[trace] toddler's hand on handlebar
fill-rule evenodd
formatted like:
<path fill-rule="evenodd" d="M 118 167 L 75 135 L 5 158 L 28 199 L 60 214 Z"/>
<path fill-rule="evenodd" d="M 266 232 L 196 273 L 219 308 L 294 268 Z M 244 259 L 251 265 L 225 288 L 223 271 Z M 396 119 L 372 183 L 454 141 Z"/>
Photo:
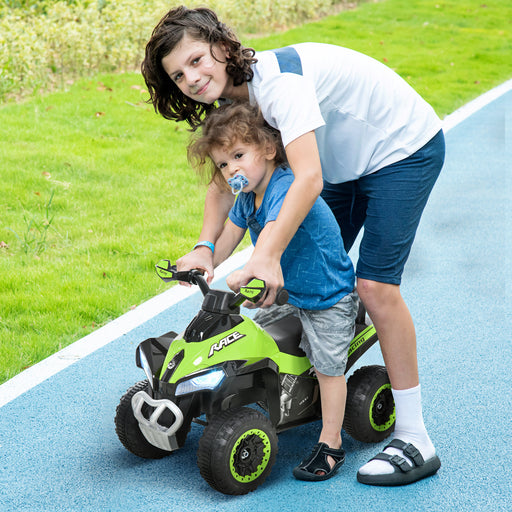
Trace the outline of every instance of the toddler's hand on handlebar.
<path fill-rule="evenodd" d="M 194 269 L 197 269 L 207 274 L 206 279 L 208 284 L 210 284 L 214 277 L 213 258 L 213 253 L 208 247 L 200 246 L 186 254 L 177 260 L 176 265 L 178 271 L 186 271 Z M 189 283 L 179 283 L 185 286 L 190 286 Z"/>

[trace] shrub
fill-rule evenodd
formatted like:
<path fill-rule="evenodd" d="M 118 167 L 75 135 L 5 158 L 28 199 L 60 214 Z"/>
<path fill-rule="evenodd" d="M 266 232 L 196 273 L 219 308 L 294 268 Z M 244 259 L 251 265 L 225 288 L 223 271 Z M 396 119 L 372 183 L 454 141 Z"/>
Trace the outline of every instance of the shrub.
<path fill-rule="evenodd" d="M 0 98 L 25 96 L 39 89 L 46 90 L 64 86 L 68 81 L 97 72 L 132 69 L 137 66 L 143 46 L 156 19 L 165 9 L 163 1 L 120 0 L 116 2 L 100 3 L 76 0 L 76 2 L 38 2 L 35 6 L 4 9 L 0 21 Z"/>
<path fill-rule="evenodd" d="M 145 45 L 155 24 L 166 11 L 180 2 L 169 3 L 163 0 L 71 0 L 64 1 L 43 0 L 5 0 L 0 7 L 0 101 L 26 96 L 40 90 L 44 91 L 65 87 L 70 81 L 99 72 L 124 71 L 137 69 L 142 58 Z M 231 25 L 241 34 L 269 31 L 316 18 L 328 12 L 336 0 L 285 0 L 278 2 L 267 0 L 207 0 L 201 4 L 211 6 L 219 15 L 222 20 Z"/>

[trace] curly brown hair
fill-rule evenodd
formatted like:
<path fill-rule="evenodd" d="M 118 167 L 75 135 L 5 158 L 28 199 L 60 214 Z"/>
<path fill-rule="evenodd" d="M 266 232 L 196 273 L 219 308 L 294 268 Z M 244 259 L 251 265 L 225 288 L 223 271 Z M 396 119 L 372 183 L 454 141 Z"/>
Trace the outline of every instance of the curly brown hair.
<path fill-rule="evenodd" d="M 240 41 L 229 27 L 219 21 L 215 12 L 207 8 L 189 9 L 183 5 L 170 10 L 159 22 L 154 29 L 145 49 L 145 57 L 141 65 L 141 71 L 150 95 L 148 102 L 153 104 L 156 112 L 161 114 L 166 119 L 178 121 L 186 120 L 194 131 L 199 125 L 205 114 L 213 110 L 215 106 L 198 102 L 184 95 L 167 74 L 162 65 L 162 59 L 171 52 L 186 34 L 191 38 L 209 43 L 211 48 L 214 44 L 222 43 L 228 52 L 226 71 L 233 79 L 233 85 L 237 86 L 249 81 L 253 78 L 252 64 L 256 62 L 254 49 L 243 47 Z"/>
<path fill-rule="evenodd" d="M 286 156 L 279 131 L 267 124 L 257 106 L 253 106 L 246 102 L 236 102 L 223 105 L 208 114 L 201 126 L 201 132 L 192 137 L 187 149 L 188 160 L 197 173 L 209 183 L 213 181 L 222 188 L 230 189 L 220 171 L 211 158 L 211 151 L 215 148 L 229 148 L 238 142 L 259 147 L 264 149 L 269 146 L 275 150 L 274 165 L 278 166 L 286 163 Z"/>

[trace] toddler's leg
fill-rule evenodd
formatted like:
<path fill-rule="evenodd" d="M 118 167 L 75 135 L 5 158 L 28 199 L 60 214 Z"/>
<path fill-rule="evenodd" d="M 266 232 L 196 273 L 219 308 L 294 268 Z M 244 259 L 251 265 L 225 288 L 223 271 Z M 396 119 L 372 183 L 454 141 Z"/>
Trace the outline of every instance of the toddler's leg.
<path fill-rule="evenodd" d="M 342 446 L 341 431 L 343 422 L 346 400 L 347 389 L 345 375 L 336 377 L 328 376 L 316 371 L 316 373 L 319 383 L 322 408 L 322 429 L 319 440 L 332 448 L 338 449 Z M 329 465 L 333 467 L 335 463 L 333 457 L 328 456 Z M 318 474 L 324 474 L 322 471 Z"/>
<path fill-rule="evenodd" d="M 333 306 L 325 310 L 298 310 L 303 327 L 303 335 L 301 346 L 308 356 L 315 369 L 319 384 L 321 400 L 323 425 L 319 441 L 313 448 L 311 454 L 294 469 L 293 474 L 297 479 L 318 481 L 332 478 L 344 462 L 345 453 L 341 446 L 341 432 L 346 400 L 346 382 L 344 374 L 350 342 L 354 334 L 354 321 L 357 313 L 358 299 L 356 293 L 349 293 Z"/>
<path fill-rule="evenodd" d="M 342 443 L 341 436 L 341 431 L 344 415 L 347 389 L 345 375 L 334 377 L 325 375 L 317 371 L 316 374 L 319 382 L 322 410 L 322 430 L 320 435 L 319 442 L 323 442 L 332 448 L 340 448 Z"/>
<path fill-rule="evenodd" d="M 298 465 L 293 471 L 294 476 L 300 480 L 317 481 L 328 479 L 335 475 L 339 468 L 345 462 L 345 453 L 341 446 L 341 429 L 343 420 L 346 397 L 346 384 L 345 377 L 332 377 L 316 372 L 319 381 L 322 404 L 323 426 L 319 441 L 313 448 L 311 454 Z"/>

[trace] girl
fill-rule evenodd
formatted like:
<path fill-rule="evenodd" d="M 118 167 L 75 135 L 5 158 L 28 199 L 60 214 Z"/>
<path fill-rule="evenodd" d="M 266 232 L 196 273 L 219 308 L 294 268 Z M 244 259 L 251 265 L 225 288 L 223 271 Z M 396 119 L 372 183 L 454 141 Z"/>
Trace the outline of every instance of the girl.
<path fill-rule="evenodd" d="M 423 422 L 414 325 L 400 291 L 401 276 L 424 208 L 444 162 L 444 140 L 440 121 L 431 107 L 398 75 L 382 64 L 366 56 L 342 47 L 312 43 L 305 43 L 256 54 L 251 48 L 244 48 L 234 34 L 209 9 L 178 7 L 170 11 L 157 25 L 147 46 L 142 70 L 155 110 L 168 119 L 186 120 L 193 129 L 218 100 L 245 100 L 260 107 L 266 121 L 281 132 L 288 162 L 295 178 L 287 193 L 278 217 L 267 237 L 258 240 L 253 255 L 231 284 L 236 289 L 254 276 L 266 281 L 269 292 L 259 305 L 264 308 L 272 305 L 277 289 L 283 285 L 280 257 L 321 192 L 337 219 L 347 253 L 364 225 L 356 271 L 358 292 L 377 330 L 384 359 L 392 385 L 396 408 L 395 439 L 384 450 L 360 469 L 357 476 L 360 482 L 375 485 L 399 485 L 413 482 L 436 472 L 441 465 Z M 207 194 L 200 243 L 215 244 L 233 202 L 232 196 L 212 182 Z M 181 268 L 201 268 L 213 277 L 213 255 L 207 245 L 200 245 L 178 262 Z"/>
<path fill-rule="evenodd" d="M 289 315 L 294 315 L 301 320 L 303 327 L 301 346 L 314 366 L 320 388 L 323 425 L 319 440 L 311 454 L 292 471 L 298 479 L 313 481 L 324 480 L 333 476 L 345 460 L 341 437 L 346 397 L 346 383 L 344 374 L 350 343 L 354 335 L 358 300 L 354 290 L 355 278 L 352 262 L 344 250 L 338 226 L 332 212 L 322 199 L 318 198 L 283 254 L 281 260 L 284 276 L 284 284 L 289 294 L 288 304 L 259 310 L 253 319 L 263 327 Z M 221 106 L 208 115 L 202 127 L 202 133 L 189 147 L 189 160 L 221 188 L 229 184 L 239 194 L 214 248 L 212 265 L 216 266 L 230 256 L 248 229 L 254 244 L 259 240 L 269 236 L 288 190 L 294 179 L 292 171 L 285 165 L 285 156 L 278 133 L 267 125 L 257 107 L 244 102 Z M 236 273 L 228 277 L 228 286 L 236 277 Z"/>

